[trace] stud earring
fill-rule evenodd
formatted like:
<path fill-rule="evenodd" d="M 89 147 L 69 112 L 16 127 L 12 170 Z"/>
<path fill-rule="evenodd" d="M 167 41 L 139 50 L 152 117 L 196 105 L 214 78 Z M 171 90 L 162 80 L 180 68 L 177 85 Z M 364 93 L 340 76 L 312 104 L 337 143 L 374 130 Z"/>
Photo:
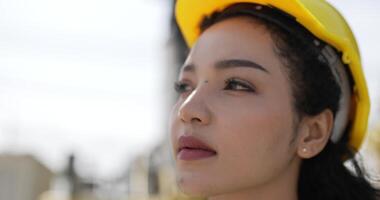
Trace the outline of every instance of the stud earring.
<path fill-rule="evenodd" d="M 302 152 L 306 153 L 308 151 L 306 150 L 308 149 L 304 148 L 303 147 Z"/>

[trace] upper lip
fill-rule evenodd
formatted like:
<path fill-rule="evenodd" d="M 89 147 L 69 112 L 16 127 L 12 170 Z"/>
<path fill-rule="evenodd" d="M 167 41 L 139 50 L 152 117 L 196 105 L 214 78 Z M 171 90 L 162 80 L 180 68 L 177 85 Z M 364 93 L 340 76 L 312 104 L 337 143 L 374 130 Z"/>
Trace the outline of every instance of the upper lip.
<path fill-rule="evenodd" d="M 199 139 L 193 136 L 181 136 L 178 140 L 178 152 L 185 148 L 194 149 L 200 149 L 208 151 L 211 151 L 216 153 L 217 152 L 206 143 Z"/>

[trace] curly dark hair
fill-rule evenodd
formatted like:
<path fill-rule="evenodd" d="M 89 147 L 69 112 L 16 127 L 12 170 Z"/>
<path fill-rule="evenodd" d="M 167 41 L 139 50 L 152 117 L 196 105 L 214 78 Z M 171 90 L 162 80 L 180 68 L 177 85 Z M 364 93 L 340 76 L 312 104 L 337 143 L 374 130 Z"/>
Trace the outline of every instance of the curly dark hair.
<path fill-rule="evenodd" d="M 200 26 L 202 32 L 214 24 L 227 19 L 235 17 L 249 17 L 265 27 L 269 32 L 274 42 L 274 50 L 285 66 L 292 87 L 293 105 L 295 112 L 298 117 L 307 116 L 314 116 L 329 108 L 335 116 L 339 108 L 339 102 L 342 92 L 340 87 L 332 72 L 328 62 L 321 55 L 321 49 L 315 45 L 316 41 L 322 47 L 328 45 L 317 38 L 300 24 L 291 16 L 273 7 L 266 7 L 250 3 L 239 3 L 205 17 Z M 380 196 L 379 191 L 370 184 L 367 174 L 355 156 L 356 152 L 349 144 L 349 124 L 345 131 L 344 136 L 337 142 L 329 141 L 321 153 L 310 159 L 303 160 L 301 167 L 298 185 L 298 197 L 302 200 L 374 200 Z M 345 165 L 346 161 L 351 163 L 352 169 L 348 169 Z M 353 86 L 353 80 L 349 76 L 351 87 Z M 334 49 L 335 53 L 340 56 L 340 53 Z"/>

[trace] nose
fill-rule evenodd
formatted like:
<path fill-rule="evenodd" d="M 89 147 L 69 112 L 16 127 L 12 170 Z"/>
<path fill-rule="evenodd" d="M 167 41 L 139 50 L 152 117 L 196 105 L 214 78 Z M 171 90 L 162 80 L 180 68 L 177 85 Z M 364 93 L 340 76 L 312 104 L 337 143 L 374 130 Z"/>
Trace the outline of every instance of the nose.
<path fill-rule="evenodd" d="M 211 118 L 211 114 L 209 109 L 206 103 L 207 93 L 203 92 L 199 90 L 195 90 L 185 99 L 179 108 L 178 113 L 179 117 L 183 122 L 188 123 L 202 125 L 206 125 L 210 123 Z"/>

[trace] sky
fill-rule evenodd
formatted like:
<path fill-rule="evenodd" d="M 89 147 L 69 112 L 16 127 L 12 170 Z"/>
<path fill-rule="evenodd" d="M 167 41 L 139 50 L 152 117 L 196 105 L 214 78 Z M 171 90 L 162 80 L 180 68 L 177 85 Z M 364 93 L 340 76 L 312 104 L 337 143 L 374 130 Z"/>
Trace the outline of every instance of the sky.
<path fill-rule="evenodd" d="M 167 111 L 163 96 L 167 95 L 164 82 L 167 56 L 166 52 L 169 29 L 169 18 L 170 8 L 168 0 L 0 0 L 0 152 L 9 153 L 28 153 L 34 155 L 54 171 L 62 170 L 70 153 L 75 153 L 78 157 L 83 174 L 114 175 L 125 170 L 126 164 L 137 155 L 148 151 L 165 136 Z M 380 83 L 378 78 L 380 74 L 380 42 L 379 38 L 380 12 L 380 2 L 371 0 L 335 0 L 331 2 L 340 10 L 347 19 L 356 35 L 361 50 L 364 70 L 367 77 L 372 101 L 371 125 L 377 121 L 380 101 L 379 96 Z"/>
<path fill-rule="evenodd" d="M 123 169 L 125 163 L 139 153 L 146 152 L 162 137 L 164 130 L 162 118 L 162 93 L 163 61 L 165 46 L 169 29 L 168 25 L 169 7 L 167 1 L 147 0 L 68 0 L 64 1 L 52 0 L 1 0 L 0 5 L 0 148 L 3 152 L 31 153 L 54 170 L 61 170 L 64 166 L 69 153 L 76 153 L 83 166 L 90 166 L 88 173 L 112 174 Z"/>

